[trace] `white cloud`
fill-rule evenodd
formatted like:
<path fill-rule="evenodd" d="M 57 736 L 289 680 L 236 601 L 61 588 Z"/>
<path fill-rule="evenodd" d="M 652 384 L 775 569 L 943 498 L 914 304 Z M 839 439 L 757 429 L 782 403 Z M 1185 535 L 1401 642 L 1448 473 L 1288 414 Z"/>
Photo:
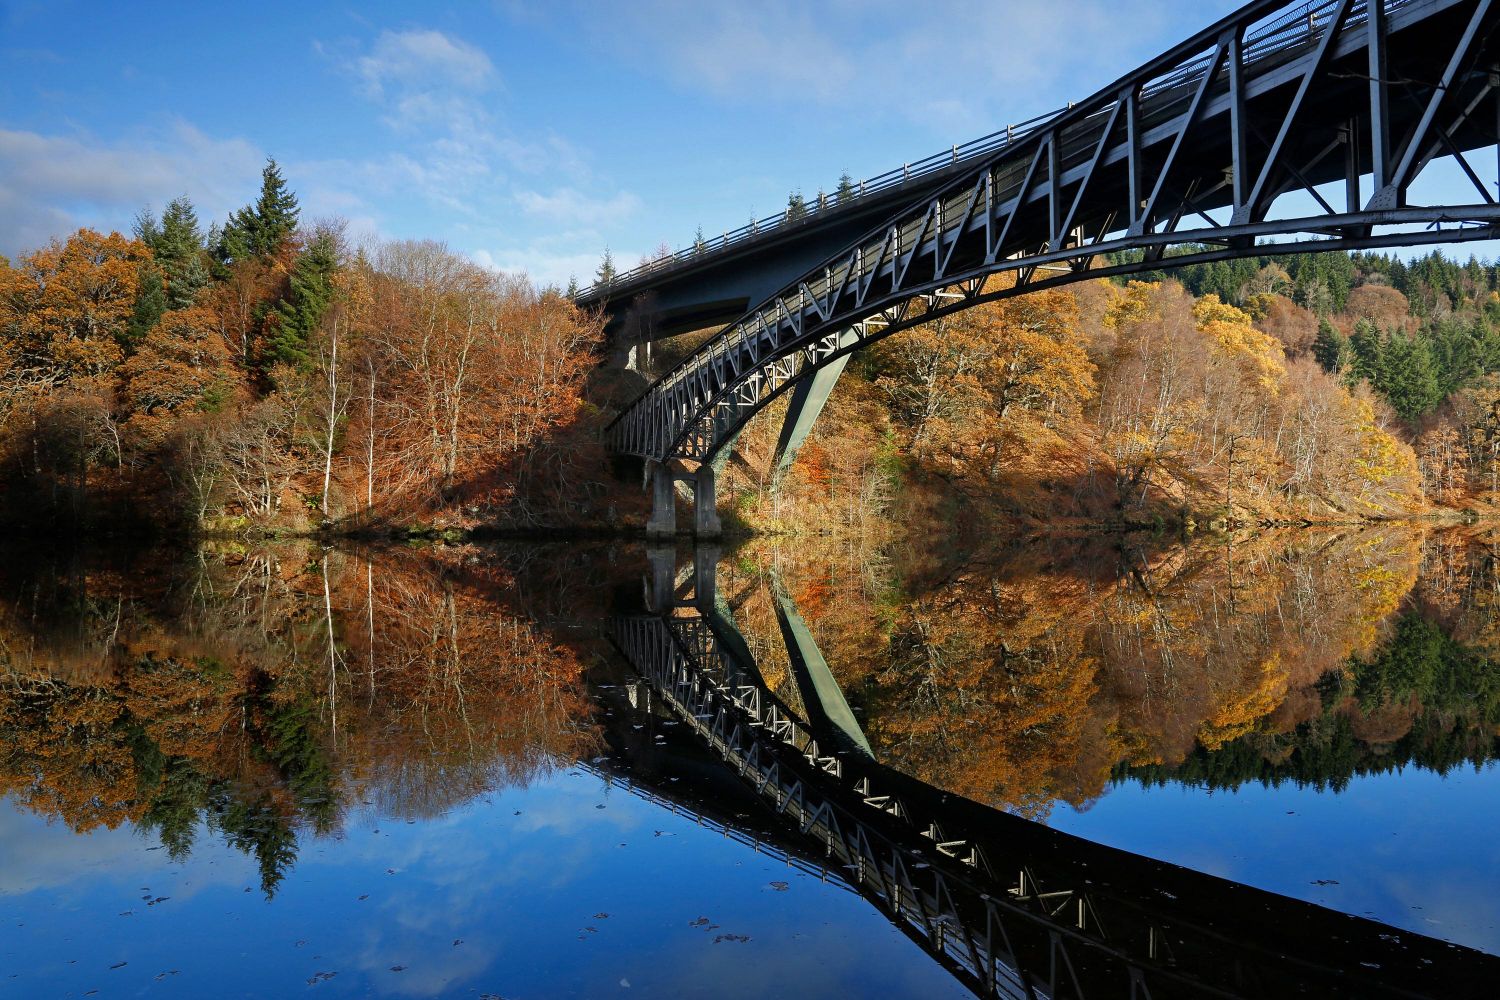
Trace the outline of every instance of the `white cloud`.
<path fill-rule="evenodd" d="M 380 96 L 388 86 L 395 84 L 404 89 L 421 91 L 446 86 L 472 92 L 482 92 L 494 84 L 498 76 L 488 56 L 475 46 L 435 30 L 387 31 L 382 32 L 368 53 L 354 62 L 356 70 L 374 96 Z"/>
<path fill-rule="evenodd" d="M 475 251 L 470 255 L 475 262 L 487 269 L 513 275 L 526 275 L 539 285 L 554 285 L 565 288 L 570 279 L 576 278 L 582 286 L 592 282 L 602 257 L 603 247 L 602 241 L 598 252 L 576 252 L 563 248 L 559 249 L 536 243 L 514 248 Z M 616 261 L 627 257 L 615 254 Z M 573 245 L 578 246 L 583 240 L 576 240 Z"/>
<path fill-rule="evenodd" d="M 641 199 L 631 192 L 621 192 L 605 198 L 591 196 L 570 187 L 564 187 L 547 194 L 527 190 L 516 193 L 516 201 L 526 214 L 564 225 L 611 225 L 626 219 L 641 208 Z"/>
<path fill-rule="evenodd" d="M 359 91 L 382 109 L 382 122 L 394 131 L 415 136 L 437 134 L 468 145 L 482 146 L 493 140 L 494 123 L 488 105 L 479 98 L 496 87 L 500 78 L 491 60 L 481 49 L 463 40 L 432 29 L 381 32 L 363 55 L 337 59 L 342 69 L 356 80 Z"/>
<path fill-rule="evenodd" d="M 246 201 L 255 189 L 265 154 L 244 139 L 212 137 L 181 121 L 162 133 L 140 137 L 128 142 L 106 142 L 86 134 L 50 135 L 0 128 L 0 253 L 12 254 L 36 248 L 83 225 L 128 232 L 135 214 L 149 205 L 159 210 L 169 199 L 185 194 L 192 199 L 205 226 Z"/>

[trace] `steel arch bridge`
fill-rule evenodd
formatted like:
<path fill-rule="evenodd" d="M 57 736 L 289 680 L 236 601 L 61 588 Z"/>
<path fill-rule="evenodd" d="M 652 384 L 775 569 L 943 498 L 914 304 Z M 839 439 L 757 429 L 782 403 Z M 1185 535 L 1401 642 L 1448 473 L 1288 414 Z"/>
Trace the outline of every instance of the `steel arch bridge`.
<path fill-rule="evenodd" d="M 611 449 L 663 467 L 683 459 L 707 469 L 748 420 L 781 393 L 796 391 L 780 447 L 784 454 L 800 443 L 849 354 L 875 339 L 979 303 L 1082 280 L 1237 257 L 1461 242 L 1500 238 L 1499 165 L 1493 156 L 1477 167 L 1472 151 L 1500 145 L 1500 13 L 1494 0 L 1256 0 L 1095 94 L 1019 134 L 823 262 L 799 274 L 651 385 L 607 429 Z M 1445 162 L 1460 191 L 1448 204 L 1411 205 L 1408 194 L 1436 160 Z M 692 263 L 673 260 L 654 271 L 664 279 Z M 1013 279 L 1001 289 L 986 280 L 1002 273 Z M 634 284 L 649 292 L 650 274 Z"/>

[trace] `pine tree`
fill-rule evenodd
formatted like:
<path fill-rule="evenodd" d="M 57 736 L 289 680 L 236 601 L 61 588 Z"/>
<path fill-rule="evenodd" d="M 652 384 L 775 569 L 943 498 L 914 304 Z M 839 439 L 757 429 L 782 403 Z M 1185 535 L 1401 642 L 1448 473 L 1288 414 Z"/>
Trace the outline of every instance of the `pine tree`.
<path fill-rule="evenodd" d="M 262 187 L 256 202 L 234 213 L 221 232 L 215 255 L 223 265 L 254 256 L 264 257 L 273 254 L 295 231 L 299 214 L 299 207 L 294 193 L 288 190 L 275 159 L 270 157 L 262 173 Z"/>
<path fill-rule="evenodd" d="M 1348 338 L 1335 328 L 1326 318 L 1319 320 L 1319 329 L 1312 346 L 1313 355 L 1326 372 L 1338 374 L 1348 369 L 1352 360 L 1352 349 Z"/>
<path fill-rule="evenodd" d="M 1392 333 L 1385 342 L 1380 376 L 1372 382 L 1402 418 L 1414 420 L 1435 407 L 1441 399 L 1435 368 L 1427 342 L 1398 333 Z"/>
<path fill-rule="evenodd" d="M 569 299 L 576 299 L 580 293 L 580 289 L 578 281 L 575 275 L 570 275 L 565 295 Z"/>
<path fill-rule="evenodd" d="M 169 307 L 168 296 L 160 271 L 149 263 L 141 265 L 141 274 L 138 292 L 131 316 L 121 337 L 120 344 L 126 355 L 130 355 L 156 325 Z"/>
<path fill-rule="evenodd" d="M 616 271 L 610 249 L 606 246 L 599 266 L 596 272 L 596 284 L 607 289 L 613 284 L 616 276 Z"/>
<path fill-rule="evenodd" d="M 204 259 L 205 244 L 195 211 L 190 200 L 184 196 L 174 199 L 168 206 L 159 222 L 147 211 L 137 219 L 136 234 L 151 250 L 154 259 L 166 277 L 166 294 L 169 309 L 182 309 L 191 306 L 198 291 L 210 282 L 210 275 Z"/>
<path fill-rule="evenodd" d="M 332 300 L 333 294 L 333 278 L 338 266 L 337 250 L 333 237 L 321 233 L 297 259 L 290 276 L 288 293 L 276 307 L 273 320 L 261 350 L 261 367 L 267 372 L 278 363 L 299 368 L 305 366 L 309 358 L 309 346 Z"/>
<path fill-rule="evenodd" d="M 1378 329 L 1368 319 L 1360 319 L 1356 324 L 1350 342 L 1353 357 L 1352 372 L 1356 377 L 1368 379 L 1372 384 L 1376 384 L 1383 374 L 1383 358 L 1384 344 Z"/>
<path fill-rule="evenodd" d="M 846 170 L 840 177 L 835 194 L 839 204 L 847 203 L 855 197 L 856 191 L 853 179 Z"/>
<path fill-rule="evenodd" d="M 806 204 L 800 192 L 792 192 L 789 196 L 785 216 L 787 223 L 804 218 L 807 214 Z"/>
<path fill-rule="evenodd" d="M 706 247 L 706 243 L 703 230 L 700 224 L 695 231 L 694 245 L 695 253 L 703 253 Z"/>

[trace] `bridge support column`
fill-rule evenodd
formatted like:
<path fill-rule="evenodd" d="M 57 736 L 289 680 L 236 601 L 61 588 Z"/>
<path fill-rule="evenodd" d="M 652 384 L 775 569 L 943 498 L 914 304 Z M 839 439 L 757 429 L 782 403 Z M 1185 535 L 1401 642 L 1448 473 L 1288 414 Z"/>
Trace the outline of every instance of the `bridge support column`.
<path fill-rule="evenodd" d="M 652 513 L 646 527 L 647 537 L 660 538 L 670 538 L 676 534 L 676 497 L 674 475 L 667 465 L 655 462 L 647 462 L 647 471 L 652 492 Z"/>
<path fill-rule="evenodd" d="M 787 649 L 794 679 L 800 691 L 809 721 L 833 733 L 845 748 L 873 758 L 869 742 L 815 641 L 792 601 L 781 588 L 778 581 L 775 590 L 775 605 L 781 633 Z"/>
<path fill-rule="evenodd" d="M 622 336 L 611 345 L 608 357 L 608 365 L 613 368 L 645 374 L 649 372 L 651 365 L 651 342 L 646 340 L 631 340 Z"/>
<path fill-rule="evenodd" d="M 697 470 L 693 477 L 694 493 L 694 535 L 699 538 L 718 538 L 722 533 L 722 525 L 716 508 L 716 469 L 712 463 L 703 463 Z"/>
<path fill-rule="evenodd" d="M 791 391 L 789 405 L 776 447 L 774 476 L 778 482 L 790 468 L 831 394 L 850 358 L 846 355 L 831 362 L 796 383 Z"/>

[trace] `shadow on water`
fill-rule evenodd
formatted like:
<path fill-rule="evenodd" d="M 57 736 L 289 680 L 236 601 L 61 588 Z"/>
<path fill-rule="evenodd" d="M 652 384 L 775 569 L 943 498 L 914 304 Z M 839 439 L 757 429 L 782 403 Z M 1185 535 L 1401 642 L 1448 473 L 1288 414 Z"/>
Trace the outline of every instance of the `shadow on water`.
<path fill-rule="evenodd" d="M 1047 543 L 942 566 L 753 547 L 728 554 L 622 545 L 333 551 L 304 547 L 9 554 L 0 568 L 0 795 L 77 833 L 132 826 L 184 861 L 206 835 L 254 859 L 267 900 L 282 890 L 307 843 L 340 836 L 350 813 L 364 805 L 412 820 L 439 818 L 483 796 L 574 767 L 863 899 L 975 994 L 1007 996 L 1467 996 L 1500 973 L 1500 958 L 1079 838 L 1041 824 L 1053 802 L 1084 808 L 1123 784 L 1228 790 L 1250 783 L 1341 789 L 1360 776 L 1411 766 L 1440 772 L 1493 759 L 1500 716 L 1494 540 L 1357 533 L 1148 553 Z"/>

